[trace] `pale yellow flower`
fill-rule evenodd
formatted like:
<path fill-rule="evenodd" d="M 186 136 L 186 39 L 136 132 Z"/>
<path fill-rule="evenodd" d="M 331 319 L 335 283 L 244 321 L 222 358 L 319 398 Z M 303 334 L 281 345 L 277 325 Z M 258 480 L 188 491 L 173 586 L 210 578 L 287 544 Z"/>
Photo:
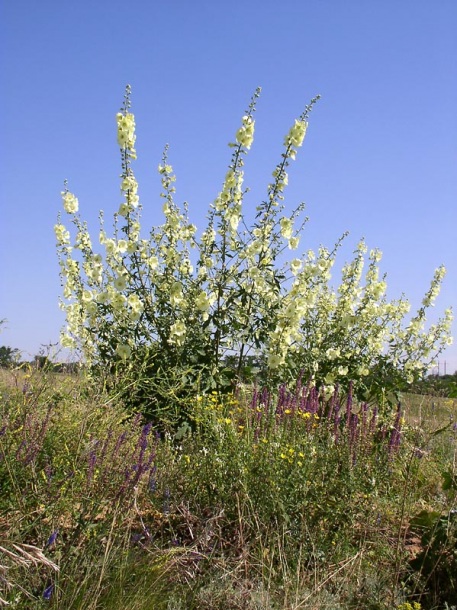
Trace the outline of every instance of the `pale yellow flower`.
<path fill-rule="evenodd" d="M 118 210 L 118 214 L 123 217 L 126 217 L 128 214 L 130 209 L 128 204 L 124 202 L 125 203 L 121 203 L 119 208 Z"/>
<path fill-rule="evenodd" d="M 116 116 L 118 128 L 117 137 L 118 143 L 121 148 L 127 148 L 134 149 L 135 139 L 135 124 L 134 115 L 130 113 L 123 114 L 119 112 Z"/>
<path fill-rule="evenodd" d="M 158 267 L 159 261 L 157 256 L 152 256 L 148 258 L 147 263 L 149 267 L 151 270 L 155 270 Z"/>
<path fill-rule="evenodd" d="M 247 149 L 250 149 L 253 141 L 254 135 L 254 127 L 255 121 L 251 117 L 245 116 L 243 118 L 243 124 L 237 132 L 236 137 L 237 142 L 243 146 Z"/>
<path fill-rule="evenodd" d="M 270 352 L 268 355 L 268 366 L 273 369 L 278 367 L 282 364 L 284 360 L 282 356 L 275 353 Z"/>
<path fill-rule="evenodd" d="M 302 261 L 300 259 L 296 258 L 297 259 L 293 259 L 290 264 L 291 272 L 295 275 L 298 273 L 302 265 Z"/>
<path fill-rule="evenodd" d="M 183 321 L 178 320 L 171 326 L 170 331 L 170 337 L 169 342 L 178 345 L 183 345 L 186 333 L 186 327 Z"/>
<path fill-rule="evenodd" d="M 77 212 L 79 208 L 79 203 L 77 198 L 73 194 L 67 191 L 61 193 L 63 200 L 63 206 L 66 212 L 70 214 L 73 214 Z"/>
<path fill-rule="evenodd" d="M 63 348 L 69 349 L 73 349 L 76 347 L 76 343 L 75 339 L 68 334 L 64 333 L 63 332 L 60 336 L 60 343 Z"/>
<path fill-rule="evenodd" d="M 308 125 L 306 121 L 303 121 L 296 119 L 294 124 L 289 131 L 289 132 L 285 139 L 285 145 L 287 146 L 291 145 L 295 147 L 301 147 L 305 136 Z"/>
<path fill-rule="evenodd" d="M 339 348 L 328 348 L 326 352 L 326 356 L 329 360 L 333 360 L 339 357 L 340 357 L 341 353 Z"/>
<path fill-rule="evenodd" d="M 300 238 L 297 236 L 293 236 L 292 238 L 291 236 L 288 242 L 288 248 L 292 250 L 297 249 L 299 244 Z"/>
<path fill-rule="evenodd" d="M 117 250 L 121 253 L 125 253 L 127 250 L 128 244 L 126 240 L 124 239 L 119 239 L 117 245 Z"/>
<path fill-rule="evenodd" d="M 176 281 L 171 285 L 170 290 L 170 302 L 172 306 L 176 306 L 180 304 L 183 300 L 182 287 L 180 282 Z"/>
<path fill-rule="evenodd" d="M 97 302 L 102 303 L 100 304 L 105 304 L 109 302 L 109 293 L 106 291 L 101 291 L 103 292 L 99 292 L 96 297 Z"/>
<path fill-rule="evenodd" d="M 106 251 L 107 254 L 110 255 L 114 254 L 114 253 L 116 250 L 116 245 L 114 240 L 110 238 L 104 240 L 104 244 Z"/>
<path fill-rule="evenodd" d="M 56 236 L 57 242 L 61 245 L 68 244 L 70 241 L 70 234 L 68 230 L 66 229 L 64 225 L 60 224 L 56 224 L 54 227 L 54 231 Z"/>
<path fill-rule="evenodd" d="M 127 284 L 127 281 L 125 276 L 124 275 L 120 275 L 114 279 L 113 286 L 114 286 L 116 290 L 121 291 L 125 289 Z"/>
<path fill-rule="evenodd" d="M 117 353 L 119 357 L 125 360 L 130 357 L 131 353 L 131 348 L 126 344 L 119 344 L 116 349 L 116 353 Z"/>
<path fill-rule="evenodd" d="M 139 298 L 137 294 L 133 293 L 128 297 L 127 301 L 129 305 L 132 309 L 133 311 L 141 313 L 142 312 L 144 308 L 143 304 Z"/>
<path fill-rule="evenodd" d="M 111 297 L 111 302 L 112 306 L 115 311 L 120 312 L 123 308 L 125 305 L 126 301 L 126 297 L 122 294 L 118 292 L 114 292 Z"/>

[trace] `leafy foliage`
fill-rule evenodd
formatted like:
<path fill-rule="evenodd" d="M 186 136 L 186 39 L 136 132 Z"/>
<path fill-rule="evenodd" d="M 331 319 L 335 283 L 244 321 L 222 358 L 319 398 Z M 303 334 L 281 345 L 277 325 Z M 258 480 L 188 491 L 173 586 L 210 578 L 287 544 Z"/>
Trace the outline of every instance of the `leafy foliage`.
<path fill-rule="evenodd" d="M 455 536 L 455 434 L 444 422 L 433 421 L 434 438 L 442 444 L 440 451 L 418 450 L 428 443 L 427 425 L 410 426 L 404 412 L 388 416 L 335 393 L 330 402 L 314 387 L 298 383 L 291 391 L 283 384 L 276 390 L 245 385 L 233 395 L 195 394 L 189 407 L 193 425 L 175 435 L 161 434 L 140 416 L 126 417 L 124 407 L 88 378 L 33 370 L 5 372 L 1 380 L 0 437 L 0 599 L 19 610 L 34 610 L 47 605 L 75 610 L 146 610 L 150 608 L 217 608 L 221 610 L 271 608 L 282 610 L 311 606 L 328 610 L 375 607 L 381 610 L 396 608 L 436 608 L 437 599 L 451 603 Z M 415 540 L 414 558 L 407 543 Z"/>
<path fill-rule="evenodd" d="M 330 250 L 324 246 L 282 262 L 287 252 L 297 250 L 306 221 L 301 204 L 287 216 L 283 201 L 288 179 L 287 170 L 305 139 L 310 112 L 318 98 L 313 99 L 287 133 L 282 152 L 264 200 L 257 205 L 255 219 L 250 227 L 243 213 L 245 158 L 254 140 L 255 110 L 260 90 L 256 90 L 231 146 L 233 153 L 222 188 L 209 210 L 207 227 L 198 238 L 196 226 L 190 222 L 187 207 L 175 203 L 175 175 L 165 153 L 159 168 L 162 184 L 164 224 L 152 228 L 147 238 L 141 232 L 141 206 L 132 166 L 135 157 L 135 119 L 130 110 L 130 91 L 128 87 L 123 107 L 117 115 L 118 137 L 122 162 L 121 191 L 124 199 L 114 217 L 114 234 L 109 237 L 102 223 L 99 239 L 101 249 L 94 247 L 86 226 L 78 214 L 79 201 L 66 187 L 62 194 L 64 208 L 76 230 L 74 239 L 61 221 L 55 227 L 60 262 L 67 327 L 62 336 L 63 346 L 80 348 L 96 374 L 115 373 L 119 389 L 133 407 L 140 406 L 149 416 L 173 419 L 173 404 L 180 400 L 185 402 L 189 389 L 228 391 L 246 372 L 265 383 L 296 379 L 300 373 L 332 392 L 336 385 L 347 390 L 350 379 L 360 400 L 377 400 L 382 406 L 395 405 L 400 386 L 419 377 L 429 361 L 447 345 L 452 314 L 449 308 L 439 322 L 425 331 L 426 309 L 434 304 L 446 270 L 438 268 L 418 312 L 406 322 L 409 304 L 405 298 L 389 302 L 386 297 L 386 281 L 379 271 L 380 251 L 368 250 L 363 240 L 357 245 L 353 261 L 343 266 L 341 283 L 336 290 L 331 283 L 331 272 L 341 240 Z M 255 371 L 248 365 L 254 359 L 261 366 Z M 364 273 L 366 255 L 369 267 Z"/>
<path fill-rule="evenodd" d="M 20 355 L 20 350 L 13 348 L 9 346 L 0 346 L 0 368 L 7 368 L 12 366 L 18 362 Z"/>

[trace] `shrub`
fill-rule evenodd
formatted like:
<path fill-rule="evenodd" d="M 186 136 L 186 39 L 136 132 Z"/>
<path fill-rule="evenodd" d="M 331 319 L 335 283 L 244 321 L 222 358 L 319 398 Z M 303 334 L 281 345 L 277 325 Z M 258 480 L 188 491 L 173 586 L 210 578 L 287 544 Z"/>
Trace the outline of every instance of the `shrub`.
<path fill-rule="evenodd" d="M 245 158 L 253 142 L 256 104 L 260 91 L 256 91 L 230 146 L 234 152 L 220 192 L 209 208 L 207 228 L 197 237 L 197 227 L 190 222 L 187 207 L 178 205 L 174 198 L 176 177 L 165 153 L 159 168 L 162 184 L 164 224 L 152 228 L 147 238 L 141 231 L 141 206 L 132 164 L 135 158 L 135 117 L 130 111 L 130 90 L 127 86 L 123 108 L 117 115 L 117 130 L 122 162 L 121 191 L 124 199 L 114 217 L 113 235 L 108 236 L 101 214 L 100 248 L 93 246 L 88 230 L 78 213 L 79 201 L 65 186 L 62 203 L 76 231 L 73 237 L 60 219 L 55 227 L 67 326 L 61 337 L 63 346 L 80 348 L 95 374 L 114 373 L 127 400 L 155 417 L 175 419 L 170 407 L 186 397 L 189 388 L 224 391 L 246 372 L 267 382 L 297 378 L 299 371 L 331 391 L 334 383 L 346 388 L 350 378 L 358 397 L 393 403 L 392 390 L 417 378 L 431 360 L 450 340 L 451 309 L 438 322 L 425 331 L 426 311 L 436 300 L 445 271 L 443 266 L 437 269 L 419 310 L 408 322 L 409 302 L 403 297 L 390 303 L 386 297 L 386 280 L 379 270 L 380 252 L 375 249 L 368 252 L 368 268 L 363 276 L 367 248 L 363 240 L 358 244 L 353 261 L 343 266 L 341 285 L 334 289 L 330 274 L 341 239 L 332 250 L 324 247 L 291 257 L 280 265 L 287 251 L 297 251 L 306 219 L 302 219 L 303 203 L 287 215 L 282 201 L 288 181 L 287 169 L 302 145 L 308 126 L 309 115 L 318 97 L 313 99 L 287 133 L 281 155 L 264 200 L 257 205 L 254 222 L 249 226 L 243 212 Z"/>

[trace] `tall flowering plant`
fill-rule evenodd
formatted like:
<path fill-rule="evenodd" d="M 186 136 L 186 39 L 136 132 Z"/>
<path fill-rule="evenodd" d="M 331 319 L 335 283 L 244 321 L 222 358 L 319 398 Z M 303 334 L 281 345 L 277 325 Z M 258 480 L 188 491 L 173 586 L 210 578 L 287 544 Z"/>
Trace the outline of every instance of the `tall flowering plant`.
<path fill-rule="evenodd" d="M 350 380 L 365 399 L 387 393 L 395 381 L 412 381 L 450 340 L 451 310 L 426 331 L 424 327 L 426 310 L 438 295 L 445 268 L 438 268 L 420 310 L 409 322 L 404 319 L 410 308 L 405 298 L 389 302 L 386 297 L 386 281 L 379 273 L 380 251 L 372 250 L 368 255 L 368 269 L 363 276 L 367 247 L 361 241 L 352 262 L 344 266 L 340 286 L 335 290 L 329 281 L 340 241 L 331 251 L 323 247 L 297 255 L 305 221 L 302 204 L 287 216 L 283 201 L 288 179 L 287 170 L 304 141 L 310 112 L 318 98 L 313 99 L 285 136 L 280 162 L 275 168 L 264 200 L 258 204 L 254 221 L 249 226 L 243 213 L 244 185 L 244 160 L 254 140 L 256 102 L 261 90 L 256 91 L 231 144 L 232 156 L 221 190 L 209 208 L 207 228 L 197 237 L 197 227 L 190 222 L 187 207 L 175 202 L 175 176 L 165 151 L 158 170 L 161 177 L 164 221 L 145 235 L 141 227 L 141 205 L 132 163 L 136 159 L 134 115 L 130 112 L 130 90 L 127 86 L 123 107 L 116 118 L 122 165 L 121 184 L 122 203 L 114 216 L 113 234 L 107 235 L 102 212 L 98 247 L 94 247 L 85 222 L 80 219 L 78 198 L 65 187 L 62 196 L 64 209 L 74 227 L 73 236 L 59 217 L 55 230 L 63 290 L 62 306 L 68 323 L 61 336 L 62 346 L 80 349 L 93 371 L 114 371 L 127 389 L 126 396 L 141 402 L 143 409 L 157 415 L 162 405 L 174 404 L 192 387 L 222 390 L 246 372 L 249 363 L 257 365 L 252 374 L 272 380 L 292 378 L 300 372 L 331 391 L 336 383 L 343 388 Z"/>

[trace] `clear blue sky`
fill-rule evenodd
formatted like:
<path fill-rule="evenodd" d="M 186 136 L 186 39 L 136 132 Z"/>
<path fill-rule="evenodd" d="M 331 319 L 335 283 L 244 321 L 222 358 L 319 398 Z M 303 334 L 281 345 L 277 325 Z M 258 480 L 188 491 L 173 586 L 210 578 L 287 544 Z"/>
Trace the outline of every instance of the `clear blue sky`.
<path fill-rule="evenodd" d="M 252 187 L 252 205 L 263 195 L 281 151 L 283 136 L 309 100 L 318 93 L 323 97 L 312 114 L 306 141 L 290 173 L 286 202 L 289 208 L 304 199 L 310 220 L 302 240 L 304 247 L 331 246 L 346 229 L 351 232 L 339 260 L 340 268 L 361 236 L 385 253 L 381 267 L 388 275 L 388 297 L 395 298 L 404 292 L 417 309 L 435 268 L 443 262 L 449 271 L 431 319 L 450 305 L 457 306 L 457 2 L 453 0 L 345 0 L 308 0 L 154 1 L 80 0 L 76 2 L 4 0 L 0 7 L 2 161 L 0 165 L 1 240 L 0 247 L 0 318 L 8 318 L 8 328 L 0 336 L 0 344 L 16 347 L 33 356 L 42 344 L 56 342 L 63 318 L 57 304 L 60 291 L 53 228 L 61 204 L 60 193 L 65 178 L 79 198 L 81 211 L 93 232 L 98 232 L 97 211 L 113 212 L 118 208 L 120 163 L 115 131 L 115 114 L 121 105 L 125 83 L 132 84 L 139 159 L 135 166 L 145 212 L 144 226 L 161 223 L 160 183 L 156 170 L 165 143 L 170 143 L 170 160 L 177 173 L 178 200 L 188 200 L 193 221 L 202 228 L 207 208 L 219 190 L 231 154 L 226 144 L 231 140 L 255 87 L 263 87 L 256 117 L 256 140 L 246 165 L 246 183 Z M 448 372 L 457 369 L 457 346 L 453 346 L 444 354 Z"/>

